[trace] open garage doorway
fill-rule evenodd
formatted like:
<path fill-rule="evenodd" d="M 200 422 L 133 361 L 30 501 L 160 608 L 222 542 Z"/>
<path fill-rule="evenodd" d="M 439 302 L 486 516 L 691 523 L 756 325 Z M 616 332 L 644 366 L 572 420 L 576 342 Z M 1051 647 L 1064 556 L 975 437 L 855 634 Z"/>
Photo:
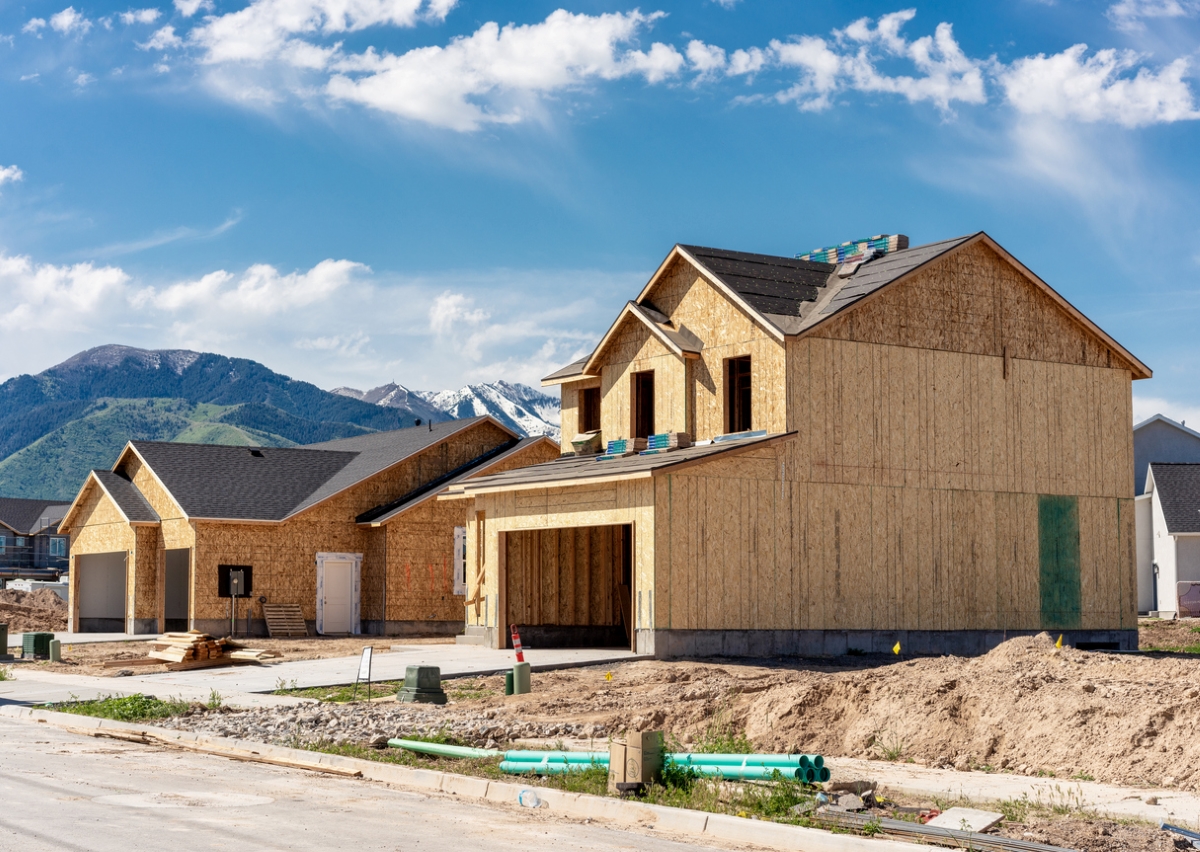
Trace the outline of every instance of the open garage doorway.
<path fill-rule="evenodd" d="M 78 575 L 76 590 L 77 599 L 76 604 L 79 632 L 125 632 L 127 606 L 126 553 L 122 552 L 80 555 L 75 557 L 74 569 Z"/>
<path fill-rule="evenodd" d="M 628 524 L 505 532 L 503 539 L 507 624 L 517 624 L 524 645 L 530 648 L 633 647 L 632 603 L 633 599 L 633 526 Z M 511 636 L 506 639 L 511 648 Z"/>
<path fill-rule="evenodd" d="M 166 551 L 164 602 L 164 630 L 169 631 L 187 631 L 189 615 L 190 567 L 191 549 L 171 549 Z"/>

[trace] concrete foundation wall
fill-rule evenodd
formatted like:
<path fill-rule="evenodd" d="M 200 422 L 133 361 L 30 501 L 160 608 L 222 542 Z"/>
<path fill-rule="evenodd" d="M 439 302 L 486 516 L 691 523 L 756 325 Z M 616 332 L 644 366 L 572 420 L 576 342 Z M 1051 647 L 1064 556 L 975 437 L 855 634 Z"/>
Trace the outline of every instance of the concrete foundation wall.
<path fill-rule="evenodd" d="M 640 630 L 638 634 L 638 651 L 662 659 L 686 657 L 743 657 L 756 658 L 786 656 L 816 657 L 845 655 L 850 653 L 893 654 L 893 648 L 899 641 L 902 655 L 939 655 L 972 656 L 984 654 L 1008 639 L 1018 636 L 1035 635 L 1041 631 L 1001 631 L 979 630 L 943 631 L 742 630 L 713 631 L 691 630 Z M 1137 630 L 1062 630 L 1064 646 L 1109 647 L 1115 650 L 1137 650 Z"/>

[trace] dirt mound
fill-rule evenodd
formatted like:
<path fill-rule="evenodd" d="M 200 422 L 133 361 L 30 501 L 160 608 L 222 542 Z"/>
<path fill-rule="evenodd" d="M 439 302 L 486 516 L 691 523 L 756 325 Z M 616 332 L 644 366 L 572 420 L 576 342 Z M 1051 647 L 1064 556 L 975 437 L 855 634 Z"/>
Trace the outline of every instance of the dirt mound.
<path fill-rule="evenodd" d="M 941 767 L 993 769 L 1068 779 L 1076 776 L 1111 782 L 1200 789 L 1200 740 L 1194 733 L 1200 724 L 1200 659 L 1177 657 L 1126 656 L 1055 648 L 1052 636 L 1014 638 L 981 658 L 944 657 L 884 662 L 861 660 L 855 666 L 807 665 L 803 668 L 689 663 L 641 662 L 613 668 L 611 682 L 597 669 L 538 673 L 533 695 L 483 701 L 519 718 L 594 722 L 612 730 L 661 728 L 685 742 L 710 736 L 715 728 L 745 734 L 759 750 L 802 752 L 906 761 Z"/>
<path fill-rule="evenodd" d="M 35 631 L 63 631 L 67 629 L 68 604 L 51 589 L 43 588 L 30 592 L 13 589 L 0 590 L 0 622 L 7 622 L 9 634 Z"/>

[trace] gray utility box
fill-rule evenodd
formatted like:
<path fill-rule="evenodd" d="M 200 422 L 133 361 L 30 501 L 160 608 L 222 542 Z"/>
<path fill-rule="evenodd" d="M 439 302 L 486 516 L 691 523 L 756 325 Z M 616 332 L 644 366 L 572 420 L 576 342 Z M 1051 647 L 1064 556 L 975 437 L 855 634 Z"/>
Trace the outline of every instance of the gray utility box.
<path fill-rule="evenodd" d="M 397 701 L 411 703 L 424 703 L 447 704 L 447 695 L 441 687 L 440 674 L 440 668 L 435 666 L 407 666 L 404 686 L 397 692 Z"/>

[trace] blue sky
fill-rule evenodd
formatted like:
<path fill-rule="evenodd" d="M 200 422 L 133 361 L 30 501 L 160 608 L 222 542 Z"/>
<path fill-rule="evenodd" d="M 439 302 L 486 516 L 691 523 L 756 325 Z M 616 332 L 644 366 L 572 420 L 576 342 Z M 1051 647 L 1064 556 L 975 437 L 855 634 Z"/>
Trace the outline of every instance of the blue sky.
<path fill-rule="evenodd" d="M 0 377 L 38 371 L 86 347 L 111 342 L 158 348 L 184 347 L 248 357 L 323 386 L 400 383 L 428 390 L 499 378 L 529 382 L 587 350 L 676 241 L 785 255 L 879 233 L 905 233 L 917 244 L 984 229 L 1154 369 L 1155 379 L 1135 385 L 1136 413 L 1199 418 L 1200 247 L 1197 72 L 1200 0 L 951 4 L 733 2 L 520 4 L 414 0 L 163 0 L 120 4 L 57 0 L 2 4 L 0 28 L 0 304 L 7 315 L 0 343 Z"/>

